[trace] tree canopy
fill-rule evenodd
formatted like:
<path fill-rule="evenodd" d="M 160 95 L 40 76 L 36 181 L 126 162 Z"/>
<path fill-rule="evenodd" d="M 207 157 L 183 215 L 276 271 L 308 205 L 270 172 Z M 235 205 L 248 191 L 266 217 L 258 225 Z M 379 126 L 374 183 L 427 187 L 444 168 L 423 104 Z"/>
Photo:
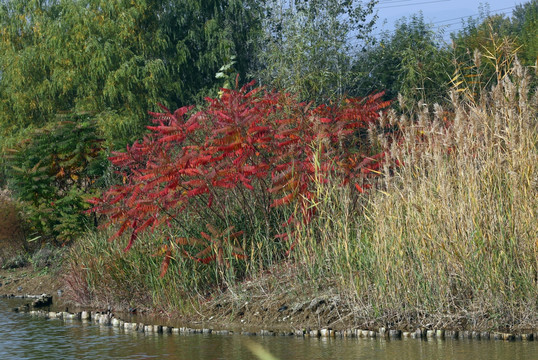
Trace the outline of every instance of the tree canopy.
<path fill-rule="evenodd" d="M 221 0 L 153 0 L 106 0 L 44 1 L 11 0 L 0 5 L 0 72 L 0 125 L 4 133 L 30 126 L 41 126 L 55 119 L 55 115 L 69 112 L 94 115 L 107 140 L 121 147 L 140 135 L 149 110 L 156 110 L 159 103 L 172 107 L 193 102 L 218 88 L 214 74 L 235 55 L 238 70 L 245 73 L 250 66 L 253 38 L 260 27 L 260 19 L 257 13 L 258 6 L 255 1 Z"/>
<path fill-rule="evenodd" d="M 358 53 L 359 44 L 369 40 L 376 18 L 374 11 L 375 1 L 301 0 L 286 2 L 274 0 L 267 3 L 264 19 L 264 39 L 258 55 L 258 69 L 255 75 L 263 84 L 280 90 L 285 89 L 300 96 L 305 100 L 324 101 L 341 97 L 352 90 L 353 70 L 351 66 L 353 57 Z"/>

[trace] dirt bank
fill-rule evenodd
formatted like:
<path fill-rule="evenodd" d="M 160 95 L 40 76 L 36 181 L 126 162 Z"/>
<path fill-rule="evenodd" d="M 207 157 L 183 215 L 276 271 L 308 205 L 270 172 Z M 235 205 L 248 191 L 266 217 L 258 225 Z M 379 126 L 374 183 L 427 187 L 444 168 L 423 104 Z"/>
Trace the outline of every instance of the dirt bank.
<path fill-rule="evenodd" d="M 346 329 L 359 324 L 366 328 L 369 322 L 364 319 L 359 319 L 342 294 L 334 293 L 329 284 L 325 284 L 326 290 L 312 288 L 307 286 L 298 288 L 293 279 L 293 270 L 287 269 L 277 273 L 267 273 L 256 279 L 247 280 L 235 287 L 224 292 L 209 293 L 189 300 L 192 310 L 188 313 L 177 311 L 149 310 L 142 304 L 136 309 L 138 318 L 146 320 L 151 319 L 158 323 L 178 325 L 183 324 L 202 324 L 216 328 L 237 329 L 242 328 L 255 329 L 268 328 L 276 330 L 315 329 L 325 328 Z M 58 295 L 66 287 L 62 280 L 60 269 L 36 269 L 31 266 L 21 268 L 0 270 L 0 295 L 53 294 L 56 303 L 66 304 L 71 309 L 82 309 Z M 105 305 L 96 305 L 89 310 L 105 310 Z M 125 309 L 112 309 L 120 314 L 126 315 Z M 376 325 L 373 321 L 370 326 Z"/>
<path fill-rule="evenodd" d="M 41 269 L 37 270 L 30 266 L 12 269 L 0 269 L 0 295 L 9 295 L 40 294 L 44 293 L 53 294 L 57 294 L 58 290 L 62 289 L 62 285 L 59 280 L 58 270 Z"/>
<path fill-rule="evenodd" d="M 360 329 L 378 332 L 380 328 L 393 329 L 403 332 L 414 332 L 418 329 L 425 331 L 439 329 L 473 333 L 483 331 L 520 334 L 536 332 L 536 328 L 527 324 L 512 324 L 505 327 L 492 326 L 487 316 L 464 313 L 437 314 L 419 313 L 402 314 L 386 312 L 372 318 L 370 310 L 360 306 L 351 295 L 336 291 L 336 284 L 314 284 L 314 282 L 299 284 L 295 278 L 296 271 L 291 267 L 282 266 L 273 272 L 267 272 L 254 279 L 248 279 L 224 291 L 213 291 L 187 300 L 189 310 L 175 310 L 149 309 L 142 304 L 130 313 L 124 309 L 109 307 L 103 304 L 84 309 L 97 311 L 105 311 L 110 310 L 123 320 L 176 327 L 189 326 L 196 328 L 227 329 L 238 332 L 247 331 L 257 332 L 261 329 L 289 332 L 305 331 L 328 328 L 343 331 L 351 329 Z M 66 287 L 62 280 L 61 269 L 35 269 L 31 265 L 23 268 L 4 270 L 0 270 L 0 295 L 53 294 L 56 310 L 68 306 L 71 312 L 84 310 L 67 299 L 65 295 L 59 296 Z"/>

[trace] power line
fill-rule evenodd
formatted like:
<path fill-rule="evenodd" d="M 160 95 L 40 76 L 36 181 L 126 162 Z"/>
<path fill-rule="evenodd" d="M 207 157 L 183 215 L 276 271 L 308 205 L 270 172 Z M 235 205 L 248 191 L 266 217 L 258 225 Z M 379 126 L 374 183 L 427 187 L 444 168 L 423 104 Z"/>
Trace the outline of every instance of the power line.
<path fill-rule="evenodd" d="M 440 29 L 447 29 L 456 25 L 461 25 L 461 21 L 451 22 L 453 23 L 443 24 L 443 23 L 452 21 L 472 18 L 472 17 L 481 15 L 481 13 L 474 14 L 448 19 L 441 20 L 434 22 L 429 23 L 432 25 L 438 25 L 431 28 Z M 506 7 L 487 11 L 488 16 L 501 15 L 506 15 L 510 14 L 512 9 L 513 9 L 520 5 L 513 5 L 515 6 Z M 382 30 L 371 35 L 374 37 L 384 34 L 394 33 L 396 29 L 390 30 Z M 388 2 L 405 2 L 412 1 L 414 0 L 385 0 Z M 459 28 L 452 31 L 452 32 L 460 30 L 464 28 Z M 426 3 L 435 2 L 443 2 L 441 1 L 430 1 Z M 357 44 L 359 41 L 352 41 L 350 42 Z M 412 4 L 405 4 L 408 5 L 419 5 L 414 3 Z M 451 1 L 449 0 L 442 0 L 445 1 Z M 509 9 L 511 11 L 505 11 Z M 383 1 L 379 2 L 382 3 Z"/>
<path fill-rule="evenodd" d="M 450 27 L 456 25 L 461 25 L 461 21 L 457 21 L 459 22 L 455 22 L 446 24 L 439 25 L 434 28 L 440 29 L 438 28 L 445 28 Z M 493 15 L 507 15 L 511 13 L 511 11 L 505 11 L 507 12 L 496 13 Z M 468 18 L 472 16 L 467 17 Z M 460 18 L 463 19 L 465 18 Z"/>
<path fill-rule="evenodd" d="M 413 6 L 418 5 L 431 4 L 433 3 L 448 2 L 452 0 L 435 0 L 433 1 L 429 1 L 416 3 L 408 4 L 395 5 L 379 7 L 378 9 L 383 9 L 400 7 Z"/>
<path fill-rule="evenodd" d="M 435 22 L 429 23 L 432 25 L 438 25 L 433 28 L 438 29 L 447 29 L 456 25 L 461 25 L 461 21 L 458 21 L 446 24 L 441 24 L 446 22 L 465 19 L 471 18 L 482 14 L 478 13 L 477 14 L 473 14 L 455 18 L 442 20 Z M 513 11 L 503 11 L 504 10 L 509 10 L 514 9 L 517 5 L 509 7 L 501 8 L 488 11 L 491 15 L 508 15 Z M 384 34 L 389 33 L 394 33 L 396 29 L 390 30 L 384 30 L 371 35 L 375 37 Z M 459 28 L 452 31 L 453 32 L 463 29 L 464 28 Z M 402 0 L 396 0 L 399 1 L 404 1 Z M 503 12 L 498 12 L 502 10 Z"/>
<path fill-rule="evenodd" d="M 431 23 L 435 25 L 440 23 L 453 21 L 455 20 L 459 20 L 481 15 L 480 13 L 476 13 L 478 14 L 474 14 L 460 17 L 450 19 L 442 20 L 435 22 Z M 515 8 L 517 6 L 510 6 L 512 7 L 508 7 L 494 10 L 488 12 L 493 12 L 506 10 Z M 495 15 L 499 14 L 497 13 L 493 14 Z"/>
<path fill-rule="evenodd" d="M 384 1 L 382 0 L 378 2 L 379 5 L 383 5 L 388 4 L 388 5 L 396 3 L 401 3 L 415 1 L 424 1 L 422 0 L 388 0 Z M 401 6 L 412 5 L 417 5 L 412 3 L 410 4 L 405 4 Z M 450 1 L 452 0 L 448 0 L 446 1 Z"/>
<path fill-rule="evenodd" d="M 384 1 L 382 0 L 377 3 L 379 4 L 383 4 L 398 3 L 414 1 L 417 1 L 415 0 L 388 0 Z"/>
<path fill-rule="evenodd" d="M 451 21 L 467 19 L 472 18 L 472 17 L 482 15 L 479 13 L 475 13 L 477 14 L 473 14 L 454 18 L 448 19 L 433 22 L 429 23 L 433 25 L 438 25 L 436 28 L 446 27 L 451 26 L 457 24 L 461 24 L 461 21 L 459 21 L 447 24 L 439 25 L 446 22 L 451 22 Z M 518 6 L 516 5 L 508 7 L 502 8 L 501 8 L 488 11 L 488 13 L 491 13 L 493 15 L 506 15 L 510 13 L 512 11 L 505 11 L 503 10 L 509 10 L 513 9 Z M 408 0 L 394 0 L 397 1 L 410 1 Z M 505 12 L 501 12 L 499 14 L 499 11 L 503 11 Z M 445 1 L 451 1 L 449 0 L 442 0 Z M 440 2 L 439 0 L 437 1 L 434 2 Z M 382 33 L 378 33 L 378 35 L 380 34 Z M 391 32 L 393 31 L 388 31 Z"/>

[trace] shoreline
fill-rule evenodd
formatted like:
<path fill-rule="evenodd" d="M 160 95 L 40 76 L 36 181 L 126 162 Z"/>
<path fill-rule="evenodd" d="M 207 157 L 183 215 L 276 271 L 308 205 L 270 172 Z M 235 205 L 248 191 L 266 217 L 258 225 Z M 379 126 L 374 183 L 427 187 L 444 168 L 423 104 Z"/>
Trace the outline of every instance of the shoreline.
<path fill-rule="evenodd" d="M 354 313 L 338 303 L 327 294 L 315 297 L 311 301 L 295 298 L 295 303 L 289 302 L 294 295 L 282 296 L 268 301 L 277 309 L 269 309 L 262 299 L 252 303 L 246 302 L 239 307 L 237 303 L 226 305 L 218 295 L 189 314 L 168 313 L 161 311 L 141 311 L 137 314 L 114 310 L 102 311 L 103 306 L 80 306 L 61 296 L 64 285 L 58 279 L 57 269 L 45 272 L 27 267 L 13 270 L 0 270 L 0 299 L 11 298 L 30 300 L 40 296 L 35 294 L 51 294 L 54 302 L 46 311 L 37 309 L 23 311 L 39 317 L 75 320 L 85 320 L 135 331 L 151 333 L 206 334 L 226 335 L 237 334 L 257 336 L 284 336 L 362 338 L 378 338 L 395 339 L 406 338 L 429 339 L 455 339 L 538 340 L 538 329 L 525 329 L 509 328 L 505 331 L 493 329 L 443 327 L 434 325 L 424 326 L 402 321 L 398 324 L 378 325 L 379 319 L 371 319 L 368 326 L 358 326 L 356 321 L 346 318 Z M 340 314 L 336 322 L 330 315 L 333 311 Z M 312 315 L 318 316 L 315 322 L 308 318 Z M 267 314 L 258 314 L 263 308 Z"/>
<path fill-rule="evenodd" d="M 89 311 L 85 310 L 79 312 L 57 311 L 51 311 L 40 309 L 29 310 L 29 307 L 22 306 L 13 310 L 18 311 L 37 317 L 47 319 L 58 319 L 66 321 L 78 321 L 114 327 L 129 331 L 147 334 L 160 334 L 183 335 L 198 334 L 260 336 L 291 336 L 307 338 L 364 338 L 394 340 L 409 338 L 423 340 L 461 340 L 465 339 L 474 340 L 532 341 L 538 340 L 538 332 L 516 333 L 491 332 L 487 331 L 465 331 L 438 329 L 430 329 L 420 328 L 413 331 L 403 331 L 399 329 L 391 329 L 382 327 L 376 330 L 367 330 L 358 328 L 339 330 L 330 328 L 310 329 L 295 329 L 287 331 L 274 330 L 267 328 L 254 331 L 223 329 L 208 327 L 177 327 L 165 325 L 126 321 L 110 312 Z M 0 299 L 15 298 L 22 300 L 40 298 L 42 295 L 1 295 Z"/>

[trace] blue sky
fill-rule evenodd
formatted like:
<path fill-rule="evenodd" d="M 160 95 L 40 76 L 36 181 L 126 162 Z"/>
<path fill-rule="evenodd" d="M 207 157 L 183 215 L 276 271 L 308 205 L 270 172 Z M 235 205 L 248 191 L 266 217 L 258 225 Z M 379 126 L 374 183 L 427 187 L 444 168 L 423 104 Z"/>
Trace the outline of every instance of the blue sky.
<path fill-rule="evenodd" d="M 409 16 L 422 10 L 426 23 L 433 23 L 435 27 L 444 26 L 447 39 L 450 32 L 454 32 L 461 28 L 461 18 L 465 19 L 471 16 L 478 17 L 480 5 L 484 5 L 489 4 L 490 14 L 502 13 L 509 17 L 515 7 L 528 1 L 519 0 L 491 0 L 487 1 L 465 0 L 380 0 L 376 7 L 378 11 L 379 18 L 376 33 L 393 28 L 394 22 L 404 16 Z M 386 25 L 382 25 L 384 20 L 388 21 Z"/>

